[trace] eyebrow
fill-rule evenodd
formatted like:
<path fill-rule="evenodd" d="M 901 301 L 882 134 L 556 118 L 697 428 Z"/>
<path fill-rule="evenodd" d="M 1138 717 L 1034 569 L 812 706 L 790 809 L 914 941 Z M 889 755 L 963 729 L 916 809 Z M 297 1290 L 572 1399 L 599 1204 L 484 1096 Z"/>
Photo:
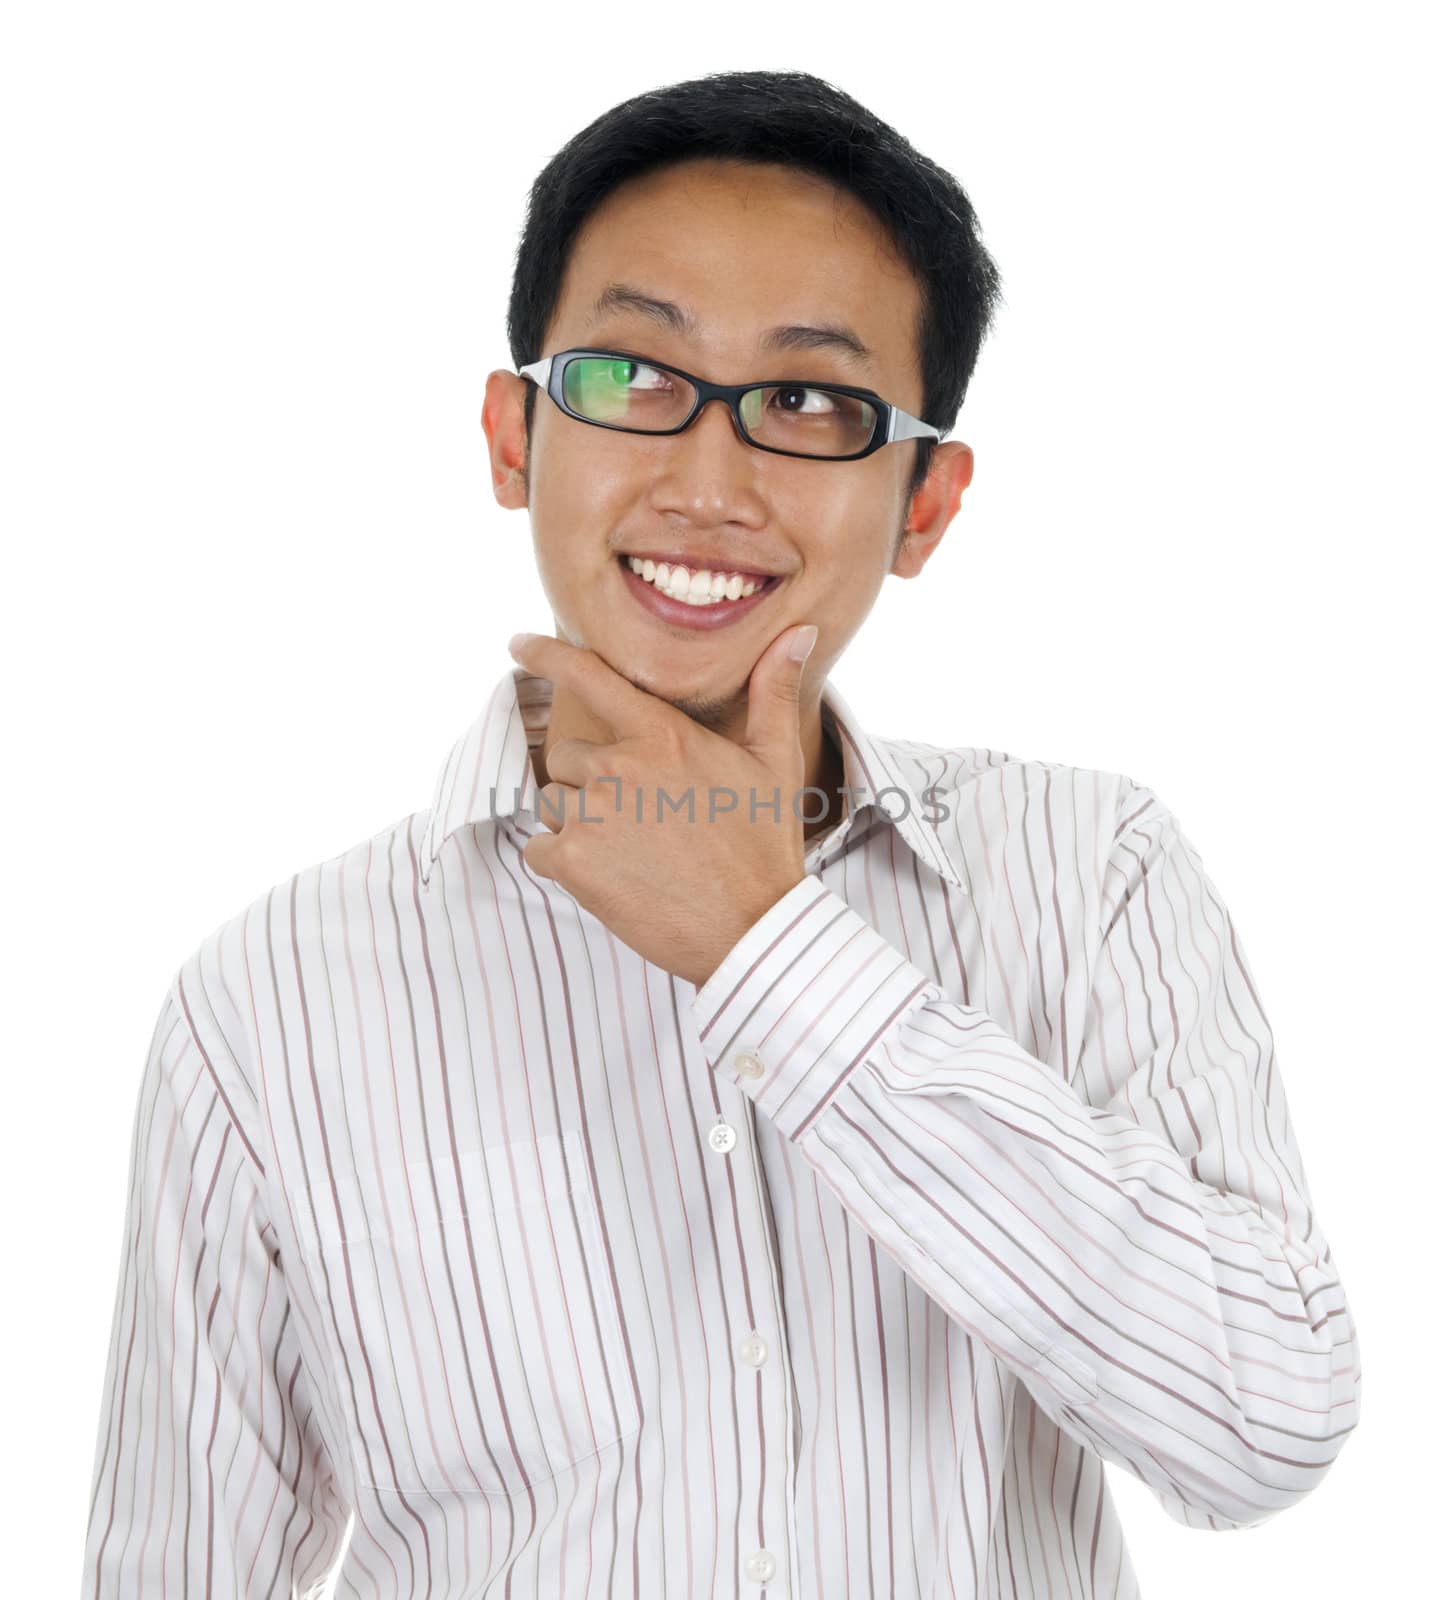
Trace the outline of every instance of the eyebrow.
<path fill-rule="evenodd" d="M 838 323 L 788 324 L 767 329 L 760 340 L 762 349 L 774 352 L 832 350 L 843 353 L 864 369 L 873 368 L 875 358 L 872 351 L 850 327 Z M 699 337 L 700 325 L 691 312 L 679 304 L 650 295 L 628 284 L 615 282 L 608 285 L 595 302 L 587 319 L 587 331 L 606 312 L 617 310 L 632 311 L 689 338 Z"/>

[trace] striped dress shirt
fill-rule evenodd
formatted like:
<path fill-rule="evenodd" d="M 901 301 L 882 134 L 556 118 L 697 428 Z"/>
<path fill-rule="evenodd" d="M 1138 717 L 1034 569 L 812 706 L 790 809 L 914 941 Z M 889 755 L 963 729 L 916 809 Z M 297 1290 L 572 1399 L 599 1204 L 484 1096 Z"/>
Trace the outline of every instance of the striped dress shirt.
<path fill-rule="evenodd" d="M 1360 1415 L 1357 1332 L 1299 1158 L 1268 1022 L 1228 911 L 1173 812 L 1147 785 L 1115 772 L 869 735 L 828 680 L 821 715 L 842 751 L 847 795 L 837 822 L 807 844 L 806 876 L 747 930 L 701 988 L 647 963 L 521 856 L 541 820 L 531 759 L 550 717 L 550 682 L 516 667 L 447 756 L 430 807 L 270 889 L 200 942 L 168 986 L 141 1081 L 84 1561 L 86 1597 L 305 1597 L 318 1592 L 364 1600 L 972 1597 L 1132 1600 L 1140 1593 L 1103 1467 L 1115 1462 L 1188 1526 L 1228 1530 L 1261 1522 L 1317 1485 Z"/>

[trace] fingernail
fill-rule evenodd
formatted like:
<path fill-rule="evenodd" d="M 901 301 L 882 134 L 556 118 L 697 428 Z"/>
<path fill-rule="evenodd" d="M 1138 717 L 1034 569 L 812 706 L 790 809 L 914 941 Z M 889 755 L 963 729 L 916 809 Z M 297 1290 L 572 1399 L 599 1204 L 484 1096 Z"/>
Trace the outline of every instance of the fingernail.
<path fill-rule="evenodd" d="M 535 636 L 529 632 L 517 632 L 509 639 L 507 647 L 510 653 L 514 653 L 521 648 Z"/>
<path fill-rule="evenodd" d="M 789 658 L 796 662 L 804 662 L 813 649 L 818 632 L 818 627 L 812 624 L 802 626 L 791 637 L 788 649 Z"/>

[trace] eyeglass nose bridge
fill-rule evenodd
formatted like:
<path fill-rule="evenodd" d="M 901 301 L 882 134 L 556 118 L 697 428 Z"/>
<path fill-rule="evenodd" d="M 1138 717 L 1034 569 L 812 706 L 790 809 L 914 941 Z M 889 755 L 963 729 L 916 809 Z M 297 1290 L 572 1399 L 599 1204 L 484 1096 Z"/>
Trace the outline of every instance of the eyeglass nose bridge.
<path fill-rule="evenodd" d="M 755 448 L 770 450 L 751 437 L 740 414 L 740 406 L 745 397 L 767 385 L 755 384 L 731 386 L 720 385 L 682 374 L 695 390 L 695 400 L 691 411 L 675 432 L 680 433 L 693 429 L 710 401 L 723 401 L 730 415 L 737 437 L 743 442 Z"/>

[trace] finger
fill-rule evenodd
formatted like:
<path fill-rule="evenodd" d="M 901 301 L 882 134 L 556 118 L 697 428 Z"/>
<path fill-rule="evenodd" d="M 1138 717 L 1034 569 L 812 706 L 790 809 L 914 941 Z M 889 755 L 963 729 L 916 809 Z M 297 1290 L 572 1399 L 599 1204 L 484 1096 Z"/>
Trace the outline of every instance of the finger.
<path fill-rule="evenodd" d="M 580 815 L 581 788 L 558 782 L 548 782 L 537 790 L 536 818 L 554 833 L 560 833 L 566 823 L 578 819 Z"/>
<path fill-rule="evenodd" d="M 549 779 L 564 784 L 583 786 L 591 781 L 596 773 L 594 758 L 598 753 L 608 750 L 609 746 L 591 740 L 570 736 L 557 739 L 545 753 L 545 767 Z"/>
<path fill-rule="evenodd" d="M 744 747 L 780 775 L 798 787 L 804 783 L 804 764 L 799 721 L 802 679 L 818 630 L 814 624 L 806 624 L 786 630 L 775 638 L 757 662 L 750 679 Z M 791 654 L 796 650 L 804 650 L 802 655 Z"/>
<path fill-rule="evenodd" d="M 557 859 L 558 839 L 547 833 L 538 833 L 527 840 L 522 848 L 521 857 L 528 871 L 535 876 L 555 880 L 557 875 Z"/>
<path fill-rule="evenodd" d="M 571 690 L 612 729 L 615 738 L 631 737 L 650 727 L 653 719 L 678 715 L 667 703 L 635 686 L 594 651 L 547 635 L 517 634 L 509 641 L 508 650 L 520 664 L 536 674 Z"/>

